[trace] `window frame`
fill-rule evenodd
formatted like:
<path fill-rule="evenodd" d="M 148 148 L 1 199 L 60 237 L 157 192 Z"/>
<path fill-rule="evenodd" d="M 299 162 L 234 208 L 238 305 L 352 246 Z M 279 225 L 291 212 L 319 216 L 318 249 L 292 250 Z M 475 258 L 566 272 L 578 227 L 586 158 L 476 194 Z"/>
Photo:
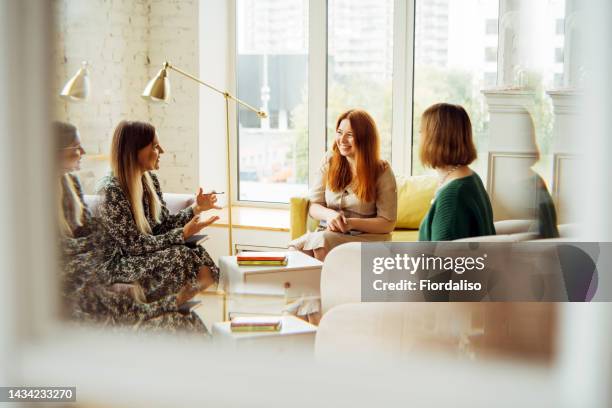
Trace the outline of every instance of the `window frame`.
<path fill-rule="evenodd" d="M 311 50 L 316 49 L 321 45 L 321 39 L 324 41 L 324 49 L 326 53 L 326 26 L 324 32 L 319 32 L 321 22 L 326 22 L 326 14 L 321 15 L 321 2 L 326 4 L 326 0 L 308 0 L 308 31 L 309 35 L 308 58 L 308 134 L 310 135 L 312 129 L 317 128 L 317 123 L 311 123 L 313 104 L 309 103 L 313 95 L 313 67 L 320 63 L 320 57 L 313 57 Z M 289 209 L 289 203 L 245 200 L 239 200 L 239 142 L 240 128 L 238 119 L 239 111 L 238 106 L 234 106 L 231 110 L 230 123 L 230 171 L 232 183 L 232 206 Z M 237 7 L 236 0 L 232 0 L 228 2 L 229 14 L 229 21 L 228 28 L 231 38 L 229 50 L 229 64 L 228 68 L 231 73 L 230 84 L 231 93 L 237 94 L 237 49 Z M 312 167 L 313 157 L 317 158 L 318 146 L 311 146 L 311 137 L 308 137 L 308 155 L 309 169 L 308 186 L 312 184 L 313 176 Z M 321 38 L 314 38 L 312 33 L 319 33 Z M 315 90 L 317 100 L 321 99 Z M 256 105 L 255 101 L 245 101 Z M 324 154 L 324 149 L 321 155 L 321 161 Z M 320 76 L 316 76 L 317 80 L 321 80 Z M 326 92 L 324 95 L 326 100 Z"/>
<path fill-rule="evenodd" d="M 394 0 L 392 100 L 392 121 L 391 125 L 392 155 L 391 165 L 396 175 L 412 175 L 412 149 L 413 143 L 412 124 L 414 52 L 414 8 L 415 0 Z M 308 136 L 308 183 L 309 187 L 313 184 L 326 152 L 326 138 L 328 74 L 328 0 L 309 0 L 308 23 Z M 238 112 L 237 107 L 231 110 L 234 117 L 231 138 L 231 168 L 232 182 L 236 186 L 232 192 L 232 204 L 238 206 L 251 206 L 269 208 L 288 208 L 290 203 L 284 203 L 240 200 L 238 194 L 239 176 L 238 172 L 239 136 Z M 236 55 L 237 51 L 236 24 L 236 0 L 232 0 L 230 5 L 229 26 L 233 40 L 229 51 L 230 55 L 231 87 L 235 92 L 237 85 Z M 311 135 L 324 135 L 321 137 L 311 137 Z"/>

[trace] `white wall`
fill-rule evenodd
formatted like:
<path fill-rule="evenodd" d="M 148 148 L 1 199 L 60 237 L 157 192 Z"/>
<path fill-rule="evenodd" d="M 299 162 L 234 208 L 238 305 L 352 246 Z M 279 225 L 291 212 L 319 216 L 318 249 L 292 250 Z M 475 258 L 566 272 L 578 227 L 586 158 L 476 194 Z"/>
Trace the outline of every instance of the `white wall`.
<path fill-rule="evenodd" d="M 91 158 L 83 163 L 82 179 L 87 192 L 93 192 L 96 180 L 108 170 L 107 158 L 113 129 L 122 119 L 150 121 L 155 125 L 166 153 L 161 160 L 160 179 L 164 190 L 170 192 L 193 192 L 197 184 L 198 106 L 198 86 L 172 73 L 172 102 L 166 106 L 151 106 L 140 97 L 145 84 L 160 68 L 166 59 L 189 72 L 198 73 L 198 0 L 175 0 L 171 1 L 153 0 L 124 1 L 116 0 L 58 0 L 55 4 L 57 31 L 54 38 L 55 50 L 53 64 L 57 68 L 53 80 L 54 88 L 58 94 L 64 82 L 76 72 L 83 60 L 90 62 L 91 91 L 89 100 L 80 104 L 67 103 L 58 98 L 54 107 L 55 119 L 72 122 L 80 129 L 83 145 Z"/>
<path fill-rule="evenodd" d="M 161 161 L 159 173 L 163 190 L 169 192 L 194 192 L 198 184 L 199 88 L 198 84 L 174 72 L 170 72 L 172 99 L 168 105 L 149 105 L 150 120 L 157 127 L 162 145 L 167 150 Z M 198 30 L 199 0 L 150 0 L 148 55 L 150 59 L 148 70 L 148 77 L 155 75 L 166 60 L 187 72 L 197 75 L 199 67 Z M 143 84 L 136 90 L 142 93 Z"/>

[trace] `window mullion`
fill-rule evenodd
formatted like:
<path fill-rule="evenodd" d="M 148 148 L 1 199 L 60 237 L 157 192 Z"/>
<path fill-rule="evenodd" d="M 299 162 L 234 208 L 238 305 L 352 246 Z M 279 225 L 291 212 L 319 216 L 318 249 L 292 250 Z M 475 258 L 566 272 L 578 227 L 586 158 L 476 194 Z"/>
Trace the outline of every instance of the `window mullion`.
<path fill-rule="evenodd" d="M 309 74 L 308 87 L 308 147 L 309 187 L 313 183 L 322 161 L 325 153 L 327 102 L 327 0 L 310 0 L 309 5 L 309 63 L 308 70 Z"/>
<path fill-rule="evenodd" d="M 394 7 L 394 48 L 393 52 L 392 131 L 392 166 L 397 175 L 411 175 L 412 143 L 413 79 L 414 57 L 414 0 L 395 0 Z"/>

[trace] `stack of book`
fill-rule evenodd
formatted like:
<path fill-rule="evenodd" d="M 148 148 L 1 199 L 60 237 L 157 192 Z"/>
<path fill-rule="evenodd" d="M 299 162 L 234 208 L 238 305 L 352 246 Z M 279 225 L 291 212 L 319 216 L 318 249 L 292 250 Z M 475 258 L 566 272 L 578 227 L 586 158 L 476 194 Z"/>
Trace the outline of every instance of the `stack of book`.
<path fill-rule="evenodd" d="M 235 317 L 231 319 L 230 328 L 232 332 L 242 332 L 265 331 L 280 331 L 282 326 L 282 318 L 277 316 L 259 316 L 257 317 Z"/>
<path fill-rule="evenodd" d="M 286 254 L 282 252 L 247 252 L 249 253 L 244 253 L 237 256 L 237 261 L 238 265 L 245 266 L 286 266 L 288 261 Z"/>

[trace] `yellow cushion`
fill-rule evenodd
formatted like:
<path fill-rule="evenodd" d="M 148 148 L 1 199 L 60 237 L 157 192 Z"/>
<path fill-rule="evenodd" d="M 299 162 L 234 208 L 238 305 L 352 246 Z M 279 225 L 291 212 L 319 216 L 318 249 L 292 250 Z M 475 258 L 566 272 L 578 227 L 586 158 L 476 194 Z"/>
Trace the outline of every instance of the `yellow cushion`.
<path fill-rule="evenodd" d="M 425 176 L 397 177 L 398 203 L 398 208 L 396 229 L 418 229 L 430 206 L 437 186 L 437 181 L 436 176 Z"/>
<path fill-rule="evenodd" d="M 392 233 L 392 241 L 399 242 L 414 242 L 418 241 L 418 230 L 411 229 L 413 230 L 407 229 L 395 229 Z"/>
<path fill-rule="evenodd" d="M 308 215 L 310 200 L 306 197 L 290 197 L 290 236 L 291 240 L 298 238 L 307 232 L 316 230 L 319 222 Z"/>
<path fill-rule="evenodd" d="M 309 199 L 305 197 L 290 197 L 290 236 L 292 240 L 298 238 L 306 232 L 307 226 L 307 220 L 309 204 Z"/>

